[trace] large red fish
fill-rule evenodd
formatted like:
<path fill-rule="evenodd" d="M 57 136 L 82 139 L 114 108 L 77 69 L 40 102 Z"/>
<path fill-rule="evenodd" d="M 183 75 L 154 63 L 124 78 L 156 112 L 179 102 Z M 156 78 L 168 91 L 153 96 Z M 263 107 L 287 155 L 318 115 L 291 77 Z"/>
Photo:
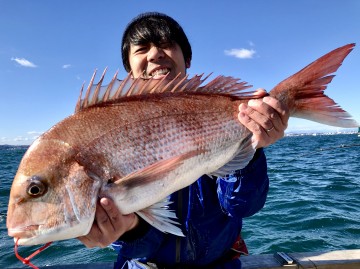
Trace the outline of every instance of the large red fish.
<path fill-rule="evenodd" d="M 76 112 L 54 126 L 35 141 L 24 155 L 12 185 L 9 203 L 7 221 L 8 234 L 18 240 L 20 245 L 32 245 L 87 235 L 94 220 L 97 199 L 104 196 L 111 197 L 124 215 L 134 212 L 162 231 L 182 235 L 181 230 L 174 225 L 175 214 L 168 211 L 166 198 L 172 193 L 194 182 L 203 174 L 224 175 L 243 167 L 251 160 L 255 151 L 250 131 L 241 125 L 237 117 L 239 104 L 254 98 L 261 98 L 265 93 L 244 91 L 250 86 L 231 77 L 218 77 L 204 86 L 200 75 L 191 79 L 157 80 L 131 79 L 130 75 L 122 82 L 115 77 L 107 87 L 102 87 L 101 83 L 89 86 L 86 96 L 78 102 Z M 359 126 L 350 116 L 323 93 L 338 67 L 353 48 L 353 43 L 330 52 L 279 84 L 268 93 L 289 108 L 291 116 L 308 119 L 331 125 L 343 127 L 354 127 Z"/>

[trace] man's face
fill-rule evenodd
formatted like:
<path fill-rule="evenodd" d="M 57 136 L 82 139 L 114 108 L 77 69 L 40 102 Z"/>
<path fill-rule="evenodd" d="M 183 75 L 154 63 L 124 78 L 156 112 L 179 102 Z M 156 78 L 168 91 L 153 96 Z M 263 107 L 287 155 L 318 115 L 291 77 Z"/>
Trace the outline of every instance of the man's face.
<path fill-rule="evenodd" d="M 185 63 L 184 57 L 182 51 L 180 47 L 177 43 L 172 44 L 168 43 L 163 43 L 158 47 L 151 43 L 143 45 L 136 45 L 130 44 L 129 61 L 132 72 L 134 78 L 140 77 L 147 78 L 161 79 L 168 74 L 167 78 L 172 79 L 176 77 L 180 73 L 181 78 L 186 75 L 186 68 L 190 67 L 190 63 Z"/>

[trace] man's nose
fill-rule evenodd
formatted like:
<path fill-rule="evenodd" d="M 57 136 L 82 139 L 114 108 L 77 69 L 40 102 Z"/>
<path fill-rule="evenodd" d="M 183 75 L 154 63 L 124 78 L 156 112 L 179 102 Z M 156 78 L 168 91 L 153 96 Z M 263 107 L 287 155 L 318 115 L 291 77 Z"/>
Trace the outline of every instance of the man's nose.
<path fill-rule="evenodd" d="M 155 46 L 151 46 L 150 51 L 149 49 L 147 57 L 149 62 L 157 61 L 159 59 L 163 58 L 165 54 L 162 48 L 160 48 Z"/>

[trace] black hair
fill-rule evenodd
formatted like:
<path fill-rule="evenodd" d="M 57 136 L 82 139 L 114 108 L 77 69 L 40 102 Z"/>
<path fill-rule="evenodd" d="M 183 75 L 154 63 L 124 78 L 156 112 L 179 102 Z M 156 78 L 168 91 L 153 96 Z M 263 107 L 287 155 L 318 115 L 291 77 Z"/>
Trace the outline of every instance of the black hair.
<path fill-rule="evenodd" d="M 172 18 L 164 14 L 156 12 L 147 12 L 139 15 L 132 20 L 127 26 L 123 35 L 121 49 L 123 65 L 126 71 L 130 73 L 129 53 L 131 44 L 140 45 L 151 43 L 156 46 L 160 46 L 164 43 L 168 43 L 172 44 L 177 43 L 180 47 L 184 56 L 185 63 L 190 63 L 192 56 L 191 46 L 185 33 L 180 25 Z"/>

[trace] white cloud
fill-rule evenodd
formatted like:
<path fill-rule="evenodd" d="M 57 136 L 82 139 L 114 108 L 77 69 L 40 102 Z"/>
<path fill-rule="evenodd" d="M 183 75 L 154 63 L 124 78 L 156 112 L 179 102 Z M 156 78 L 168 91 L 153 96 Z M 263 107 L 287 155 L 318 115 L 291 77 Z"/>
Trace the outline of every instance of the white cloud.
<path fill-rule="evenodd" d="M 28 131 L 27 134 L 32 135 L 40 135 L 44 132 L 34 131 Z"/>
<path fill-rule="evenodd" d="M 226 55 L 230 56 L 234 56 L 234 57 L 242 59 L 251 59 L 255 55 L 256 51 L 252 49 L 247 49 L 242 48 L 238 49 L 234 49 L 226 50 L 224 51 Z"/>
<path fill-rule="evenodd" d="M 19 58 L 15 57 L 17 58 L 12 57 L 11 60 L 16 62 L 20 65 L 25 67 L 29 67 L 34 68 L 38 66 L 24 58 Z"/>
<path fill-rule="evenodd" d="M 65 64 L 61 67 L 64 69 L 70 68 L 71 66 L 71 64 Z"/>
<path fill-rule="evenodd" d="M 17 145 L 29 145 L 40 136 L 43 132 L 33 131 L 29 131 L 24 135 L 18 135 L 14 137 L 4 137 L 6 136 L 0 137 L 0 145 L 4 144 Z"/>
<path fill-rule="evenodd" d="M 27 134 L 28 135 L 32 137 L 27 137 L 31 140 L 36 140 L 42 133 L 43 135 L 43 132 L 35 131 L 28 131 Z"/>
<path fill-rule="evenodd" d="M 23 141 L 27 141 L 30 139 L 28 137 L 18 136 L 14 138 L 15 143 L 16 142 Z"/>

